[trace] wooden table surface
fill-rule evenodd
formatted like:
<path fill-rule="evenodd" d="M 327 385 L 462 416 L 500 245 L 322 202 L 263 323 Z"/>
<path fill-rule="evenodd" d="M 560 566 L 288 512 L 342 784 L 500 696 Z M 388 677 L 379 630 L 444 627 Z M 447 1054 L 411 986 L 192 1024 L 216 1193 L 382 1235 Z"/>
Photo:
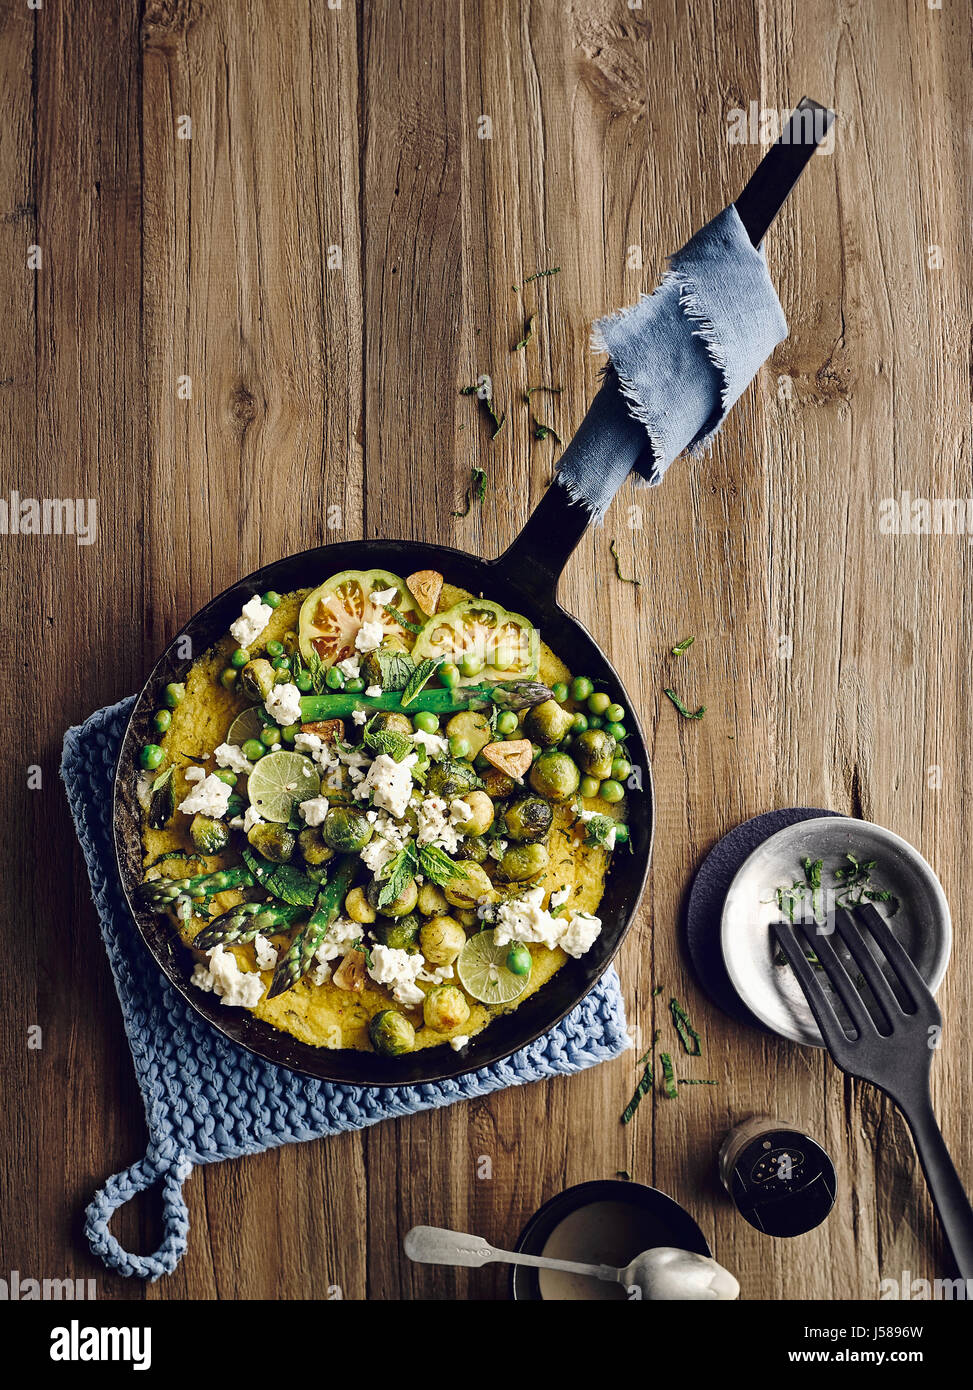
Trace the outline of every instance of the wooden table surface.
<path fill-rule="evenodd" d="M 876 820 L 916 843 L 941 876 L 958 918 L 952 967 L 940 997 L 948 1029 L 934 1068 L 934 1099 L 960 1170 L 973 1187 L 972 1056 L 962 1037 L 973 981 L 962 902 L 969 865 L 963 811 L 973 787 L 969 682 L 973 629 L 968 538 L 881 534 L 880 499 L 970 497 L 970 12 L 959 0 L 828 0 L 809 8 L 768 0 L 330 0 L 171 0 L 2 6 L 0 495 L 95 498 L 98 540 L 2 536 L 6 705 L 2 796 L 15 846 L 1 878 L 7 928 L 2 1269 L 39 1277 L 96 1276 L 101 1298 L 371 1297 L 504 1298 L 503 1274 L 411 1268 L 400 1247 L 415 1222 L 451 1225 L 509 1243 L 538 1204 L 568 1184 L 627 1171 L 688 1205 L 749 1298 L 877 1298 L 879 1277 L 946 1273 L 938 1231 L 903 1121 L 874 1090 L 844 1080 L 824 1056 L 736 1026 L 707 1002 L 679 949 L 680 904 L 695 866 L 715 840 L 741 820 L 772 807 L 809 804 Z M 838 110 L 835 151 L 818 155 L 769 237 L 768 260 L 792 328 L 703 461 L 676 463 L 659 491 L 622 489 L 602 530 L 589 529 L 567 570 L 560 594 L 612 654 L 648 728 L 658 798 L 651 882 L 618 963 L 631 1025 L 647 1038 L 676 993 L 705 1035 L 705 1072 L 720 1084 L 647 1099 L 630 1127 L 618 1123 L 636 1078 L 635 1054 L 577 1076 L 200 1171 L 186 1185 L 193 1234 L 179 1270 L 150 1289 L 109 1275 L 86 1251 L 80 1213 L 96 1185 L 144 1152 L 142 1113 L 108 967 L 57 772 L 64 728 L 136 689 L 172 633 L 213 594 L 263 562 L 321 542 L 389 536 L 445 541 L 490 557 L 514 536 L 553 473 L 557 444 L 531 439 L 525 385 L 561 385 L 537 410 L 567 439 L 582 417 L 601 363 L 587 347 L 591 320 L 653 288 L 668 253 L 738 192 L 761 150 L 728 139 L 732 109 L 788 108 L 805 92 Z M 839 1204 L 823 1228 L 790 1243 L 760 1237 L 735 1215 L 716 1183 L 715 1152 L 734 1122 L 768 1110 L 805 1127 L 829 1148 L 839 1167 Z M 488 371 L 509 422 L 495 443 L 460 387 Z M 119 1214 L 115 1229 L 128 1248 L 155 1248 L 158 1217 L 149 1201 Z M 486 501 L 458 519 L 472 466 L 487 471 Z M 707 716 L 684 723 L 661 693 L 673 681 Z M 538 329 L 526 351 L 510 351 L 534 310 Z M 640 589 L 617 580 L 611 539 Z M 514 292 L 532 272 L 555 264 L 561 272 Z M 668 648 L 691 632 L 696 645 L 677 662 Z"/>

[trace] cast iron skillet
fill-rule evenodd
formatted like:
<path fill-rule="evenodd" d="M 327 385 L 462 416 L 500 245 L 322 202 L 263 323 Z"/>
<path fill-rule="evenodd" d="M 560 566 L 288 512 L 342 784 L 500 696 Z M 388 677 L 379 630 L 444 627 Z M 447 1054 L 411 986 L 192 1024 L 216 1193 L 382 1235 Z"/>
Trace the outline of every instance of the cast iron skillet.
<path fill-rule="evenodd" d="M 413 1085 L 453 1078 L 505 1058 L 545 1034 L 581 1001 L 614 958 L 632 921 L 647 877 L 653 838 L 653 786 L 643 731 L 614 668 L 587 630 L 556 602 L 557 579 L 588 524 L 589 513 L 555 481 L 508 550 L 496 560 L 484 561 L 453 548 L 401 541 L 356 541 L 315 548 L 264 566 L 218 595 L 189 621 L 158 661 L 136 701 L 122 741 L 115 777 L 114 814 L 115 846 L 122 887 L 135 922 L 166 977 L 195 1010 L 230 1039 L 267 1060 L 326 1081 L 364 1085 Z M 201 655 L 225 635 L 250 595 L 273 590 L 283 593 L 316 586 L 333 573 L 346 569 L 378 568 L 402 575 L 425 568 L 441 571 L 447 581 L 526 615 L 540 630 L 543 640 L 576 672 L 585 672 L 626 705 L 629 759 L 641 771 L 642 789 L 629 792 L 630 851 L 613 855 L 599 912 L 604 928 L 591 949 L 579 960 L 569 959 L 551 980 L 513 1012 L 497 1018 L 459 1054 L 446 1045 L 390 1059 L 368 1052 L 314 1048 L 239 1009 L 223 1007 L 216 996 L 189 986 L 193 962 L 168 916 L 144 911 L 135 892 L 142 879 L 141 814 L 136 795 L 139 750 L 153 735 L 150 721 L 167 683 L 184 679 L 191 661 L 178 657 L 176 647 Z M 632 468 L 645 448 L 645 431 L 630 419 L 615 378 L 610 372 L 565 456 L 578 448 L 616 468 L 622 456 Z M 758 243 L 814 147 L 779 144 L 765 157 L 737 205 L 752 240 Z"/>

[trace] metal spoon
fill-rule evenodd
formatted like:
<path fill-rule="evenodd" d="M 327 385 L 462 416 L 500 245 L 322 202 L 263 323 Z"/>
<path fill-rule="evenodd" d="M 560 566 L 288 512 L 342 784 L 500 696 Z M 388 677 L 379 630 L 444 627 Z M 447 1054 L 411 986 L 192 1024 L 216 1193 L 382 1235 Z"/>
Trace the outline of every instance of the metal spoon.
<path fill-rule="evenodd" d="M 624 1268 L 562 1260 L 496 1249 L 480 1237 L 428 1226 L 416 1226 L 409 1231 L 404 1242 L 405 1253 L 415 1262 L 478 1267 L 492 1261 L 574 1273 L 622 1285 L 645 1300 L 733 1300 L 739 1296 L 739 1285 L 734 1276 L 709 1257 L 672 1247 L 659 1247 L 643 1252 Z"/>

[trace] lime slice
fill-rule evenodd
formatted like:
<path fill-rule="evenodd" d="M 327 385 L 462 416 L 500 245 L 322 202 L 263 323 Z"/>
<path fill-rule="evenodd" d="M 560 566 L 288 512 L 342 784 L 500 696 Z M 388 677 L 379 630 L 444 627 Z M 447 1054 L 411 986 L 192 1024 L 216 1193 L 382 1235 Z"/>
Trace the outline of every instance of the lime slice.
<path fill-rule="evenodd" d="M 261 718 L 262 706 L 253 705 L 239 714 L 232 722 L 227 732 L 226 742 L 233 745 L 242 746 L 244 742 L 253 739 L 259 739 L 265 721 Z"/>
<path fill-rule="evenodd" d="M 457 972 L 462 985 L 471 996 L 481 1002 L 492 1005 L 510 1003 L 521 995 L 529 983 L 530 971 L 523 975 L 514 974 L 506 965 L 511 943 L 500 945 L 495 943 L 493 930 L 485 930 L 469 939 L 458 957 Z"/>
<path fill-rule="evenodd" d="M 287 751 L 280 751 L 263 756 L 255 765 L 248 777 L 248 793 L 251 804 L 265 820 L 286 824 L 290 818 L 295 804 L 317 796 L 320 790 L 320 775 L 312 760 L 300 754 Z"/>

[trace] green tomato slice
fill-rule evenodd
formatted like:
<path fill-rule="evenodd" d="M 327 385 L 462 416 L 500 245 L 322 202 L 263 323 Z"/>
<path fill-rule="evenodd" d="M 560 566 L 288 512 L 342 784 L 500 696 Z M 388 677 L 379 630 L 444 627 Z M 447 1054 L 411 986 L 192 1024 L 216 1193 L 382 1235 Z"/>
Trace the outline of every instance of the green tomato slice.
<path fill-rule="evenodd" d="M 299 618 L 300 648 L 305 661 L 311 663 L 316 656 L 326 668 L 355 654 L 357 636 L 364 622 L 378 622 L 383 630 L 383 648 L 411 651 L 416 636 L 391 615 L 386 606 L 373 602 L 373 594 L 394 589 L 390 604 L 410 625 L 419 626 L 426 620 L 402 579 L 387 571 L 374 569 L 366 571 L 347 570 L 334 575 L 309 594 L 302 606 Z"/>
<path fill-rule="evenodd" d="M 540 654 L 540 633 L 528 619 L 486 599 L 466 599 L 428 620 L 416 641 L 412 656 L 417 662 L 423 659 L 441 659 L 459 665 L 465 657 L 474 657 L 483 662 L 483 669 L 472 675 L 459 677 L 461 686 L 490 680 L 501 681 L 532 678 L 538 673 Z"/>

